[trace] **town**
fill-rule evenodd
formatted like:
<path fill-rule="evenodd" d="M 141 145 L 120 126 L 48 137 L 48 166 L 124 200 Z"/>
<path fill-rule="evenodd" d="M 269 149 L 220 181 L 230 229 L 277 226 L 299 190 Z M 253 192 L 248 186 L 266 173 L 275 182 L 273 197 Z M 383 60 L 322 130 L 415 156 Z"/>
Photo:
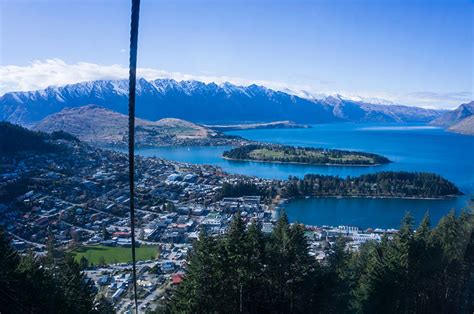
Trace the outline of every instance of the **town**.
<path fill-rule="evenodd" d="M 97 149 L 77 141 L 57 140 L 59 144 L 67 147 L 69 153 L 23 154 L 1 156 L 1 188 L 4 192 L 0 199 L 0 224 L 11 236 L 13 246 L 20 252 L 34 252 L 39 256 L 47 255 L 48 246 L 74 254 L 89 278 L 93 280 L 99 294 L 110 300 L 118 312 L 129 312 L 132 307 L 131 271 L 130 256 L 131 237 L 129 223 L 128 159 L 125 154 L 114 151 Z M 136 239 L 138 243 L 138 294 L 140 311 L 151 310 L 165 296 L 168 289 L 183 279 L 187 256 L 201 229 L 208 234 L 225 234 L 234 213 L 239 211 L 246 224 L 257 220 L 264 233 L 270 233 L 282 208 L 283 198 L 258 195 L 225 196 L 222 192 L 224 184 L 235 185 L 241 182 L 264 188 L 279 185 L 275 180 L 264 179 L 224 173 L 220 168 L 214 166 L 187 164 L 155 158 L 136 157 L 136 206 Z M 320 261 L 324 261 L 327 250 L 337 237 L 344 236 L 350 241 L 346 244 L 350 250 L 357 250 L 362 243 L 371 240 L 379 241 L 383 234 L 397 232 L 393 230 L 374 229 L 360 230 L 355 226 L 305 226 L 311 256 Z"/>

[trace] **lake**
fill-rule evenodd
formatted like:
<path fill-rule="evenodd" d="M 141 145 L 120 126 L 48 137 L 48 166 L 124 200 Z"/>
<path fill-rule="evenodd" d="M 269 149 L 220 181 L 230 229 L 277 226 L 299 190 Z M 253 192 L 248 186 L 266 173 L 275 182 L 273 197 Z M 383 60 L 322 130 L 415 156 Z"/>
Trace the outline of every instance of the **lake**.
<path fill-rule="evenodd" d="M 339 166 L 323 166 L 235 161 L 221 159 L 222 153 L 230 147 L 182 147 L 143 149 L 138 149 L 137 153 L 144 156 L 154 156 L 183 162 L 216 165 L 228 172 L 270 178 L 286 179 L 290 175 L 301 177 L 308 173 L 347 176 L 355 176 L 366 173 L 381 171 L 422 171 L 435 172 L 452 181 L 467 195 L 474 193 L 474 137 L 447 132 L 442 129 L 423 125 L 363 124 L 343 123 L 316 125 L 309 129 L 271 129 L 232 131 L 227 134 L 238 135 L 251 140 L 300 146 L 333 148 L 377 153 L 386 156 L 393 162 L 385 165 L 365 167 Z M 440 201 L 354 198 L 347 199 L 325 198 L 318 198 L 294 200 L 285 204 L 286 211 L 291 221 L 299 221 L 307 224 L 324 225 L 352 224 L 363 227 L 397 228 L 406 211 L 410 211 L 418 222 L 428 209 L 434 223 L 451 208 L 459 209 L 467 205 L 469 196 Z"/>

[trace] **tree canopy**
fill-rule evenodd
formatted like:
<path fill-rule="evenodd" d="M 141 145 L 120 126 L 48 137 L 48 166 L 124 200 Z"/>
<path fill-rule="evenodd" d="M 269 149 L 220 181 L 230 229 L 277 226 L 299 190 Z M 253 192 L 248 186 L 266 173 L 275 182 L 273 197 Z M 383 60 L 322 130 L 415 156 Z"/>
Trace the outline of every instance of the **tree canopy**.
<path fill-rule="evenodd" d="M 57 131 L 50 134 L 42 132 L 37 132 L 29 130 L 21 126 L 9 123 L 10 122 L 0 121 L 0 152 L 3 154 L 12 154 L 25 151 L 40 153 L 48 153 L 62 151 L 65 148 L 52 142 L 52 140 L 62 140 L 78 142 L 79 140 L 71 134 L 61 131 Z"/>
<path fill-rule="evenodd" d="M 289 223 L 286 216 L 282 215 L 271 234 L 264 235 L 256 222 L 246 226 L 240 216 L 236 214 L 227 233 L 216 237 L 208 236 L 202 231 L 190 257 L 183 282 L 174 290 L 168 299 L 165 311 L 184 313 L 233 313 L 237 312 L 254 313 L 301 313 L 306 312 L 325 313 L 471 313 L 474 309 L 474 242 L 474 225 L 472 213 L 463 212 L 458 218 L 453 212 L 443 218 L 435 229 L 431 229 L 428 215 L 414 231 L 412 216 L 407 215 L 402 222 L 399 233 L 390 239 L 386 235 L 381 242 L 369 241 L 356 252 L 348 251 L 345 246 L 345 238 L 340 238 L 327 248 L 327 257 L 321 264 L 310 256 L 303 226 Z"/>
<path fill-rule="evenodd" d="M 11 246 L 3 231 L 0 229 L 0 313 L 109 313 L 113 312 L 111 305 L 100 300 L 95 301 L 95 289 L 93 283 L 81 272 L 80 267 L 71 256 L 62 254 L 51 248 L 46 258 L 41 259 L 37 258 L 31 253 L 21 257 Z"/>
<path fill-rule="evenodd" d="M 434 173 L 416 172 L 407 172 L 403 171 L 393 172 L 386 171 L 363 175 L 356 177 L 349 177 L 343 178 L 336 176 L 313 174 L 306 174 L 303 179 L 292 177 L 289 178 L 281 192 L 282 196 L 286 198 L 292 197 L 311 196 L 364 196 L 397 197 L 434 198 L 459 195 L 462 194 L 455 184 Z"/>

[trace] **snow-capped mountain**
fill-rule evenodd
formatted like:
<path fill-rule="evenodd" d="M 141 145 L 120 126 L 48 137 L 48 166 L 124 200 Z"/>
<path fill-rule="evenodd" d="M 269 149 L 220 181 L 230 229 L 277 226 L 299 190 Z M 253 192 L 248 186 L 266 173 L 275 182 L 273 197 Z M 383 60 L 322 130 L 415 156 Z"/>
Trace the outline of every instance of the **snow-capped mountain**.
<path fill-rule="evenodd" d="M 240 86 L 229 83 L 218 84 L 195 81 L 177 81 L 170 79 L 145 80 L 140 78 L 137 82 L 137 102 L 136 109 L 137 117 L 150 120 L 172 117 L 208 124 L 254 122 L 267 122 L 283 120 L 289 120 L 299 123 L 325 123 L 342 121 L 365 122 L 420 122 L 431 121 L 440 115 L 440 111 L 394 105 L 387 106 L 346 99 L 340 96 L 331 96 L 321 99 L 308 99 L 256 85 Z M 95 104 L 122 113 L 127 113 L 128 95 L 128 80 L 100 80 L 56 87 L 49 87 L 43 90 L 27 92 L 11 92 L 0 97 L 0 119 L 25 125 L 33 125 L 48 115 L 58 112 L 67 107 L 77 107 L 89 104 Z"/>

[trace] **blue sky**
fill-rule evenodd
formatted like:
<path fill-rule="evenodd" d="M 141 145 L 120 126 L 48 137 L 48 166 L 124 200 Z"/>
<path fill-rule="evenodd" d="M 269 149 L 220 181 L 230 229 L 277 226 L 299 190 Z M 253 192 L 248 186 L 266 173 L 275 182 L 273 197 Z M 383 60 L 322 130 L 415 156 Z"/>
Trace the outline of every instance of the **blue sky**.
<path fill-rule="evenodd" d="M 205 81 L 229 81 L 240 84 L 255 82 L 283 90 L 288 89 L 298 94 L 305 91 L 312 95 L 338 93 L 350 97 L 359 96 L 370 99 L 387 99 L 394 102 L 418 106 L 451 108 L 472 98 L 473 84 L 473 2 L 461 0 L 445 1 L 336 0 L 330 1 L 176 1 L 142 0 L 141 11 L 138 64 L 146 78 L 170 76 L 179 79 L 195 78 Z M 0 0 L 0 94 L 7 91 L 41 88 L 46 84 L 61 84 L 96 78 L 115 78 L 127 76 L 130 1 L 114 0 L 50 1 Z"/>

